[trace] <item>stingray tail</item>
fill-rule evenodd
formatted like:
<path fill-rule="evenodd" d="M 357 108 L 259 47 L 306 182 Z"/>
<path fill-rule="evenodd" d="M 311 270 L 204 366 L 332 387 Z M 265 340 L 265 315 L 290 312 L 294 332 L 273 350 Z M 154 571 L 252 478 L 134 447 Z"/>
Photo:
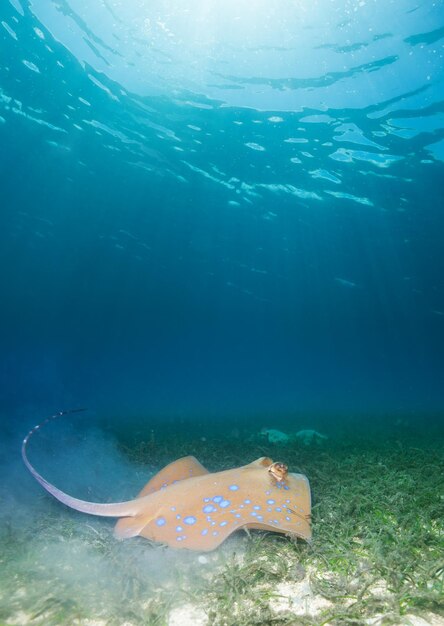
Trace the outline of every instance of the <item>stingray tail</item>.
<path fill-rule="evenodd" d="M 27 456 L 27 446 L 30 439 L 33 434 L 47 423 L 63 415 L 76 412 L 84 411 L 86 409 L 73 409 L 62 411 L 49 417 L 29 431 L 23 441 L 21 450 L 22 458 L 26 466 L 35 479 L 39 482 L 42 487 L 58 500 L 67 506 L 78 511 L 85 513 L 99 516 L 114 517 L 131 517 L 137 514 L 138 510 L 137 504 L 137 500 L 117 503 L 95 503 L 82 500 L 70 496 L 53 485 L 40 475 L 30 462 Z"/>

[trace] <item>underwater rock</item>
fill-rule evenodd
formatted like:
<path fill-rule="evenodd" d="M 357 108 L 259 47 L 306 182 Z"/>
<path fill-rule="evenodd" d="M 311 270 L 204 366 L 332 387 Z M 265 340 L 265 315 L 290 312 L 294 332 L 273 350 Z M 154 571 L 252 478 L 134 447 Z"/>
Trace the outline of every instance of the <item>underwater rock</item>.
<path fill-rule="evenodd" d="M 306 446 L 316 444 L 320 444 L 329 438 L 327 436 L 315 430 L 309 429 L 301 430 L 295 433 L 288 434 L 276 429 L 262 428 L 260 434 L 261 436 L 265 436 L 269 443 L 285 445 L 295 441 L 299 442 Z"/>
<path fill-rule="evenodd" d="M 314 444 L 322 444 L 323 440 L 327 440 L 329 438 L 327 436 L 315 430 L 306 429 L 298 431 L 295 435 L 291 437 L 302 442 L 306 446 Z"/>
<path fill-rule="evenodd" d="M 265 435 L 269 443 L 273 443 L 288 444 L 290 440 L 290 436 L 281 431 L 274 429 L 262 428 L 261 435 Z"/>

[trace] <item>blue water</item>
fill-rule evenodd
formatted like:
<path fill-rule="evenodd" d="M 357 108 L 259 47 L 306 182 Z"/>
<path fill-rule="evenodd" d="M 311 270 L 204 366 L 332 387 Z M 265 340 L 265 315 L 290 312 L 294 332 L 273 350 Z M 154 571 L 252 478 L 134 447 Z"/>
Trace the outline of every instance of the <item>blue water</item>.
<path fill-rule="evenodd" d="M 0 284 L 0 405 L 5 415 L 23 414 L 28 406 L 45 412 L 80 404 L 116 415 L 223 416 L 300 414 L 315 415 L 438 414 L 444 407 L 444 210 L 444 2 L 401 0 L 290 2 L 282 0 L 173 1 L 111 0 L 2 0 L 0 7 Z"/>

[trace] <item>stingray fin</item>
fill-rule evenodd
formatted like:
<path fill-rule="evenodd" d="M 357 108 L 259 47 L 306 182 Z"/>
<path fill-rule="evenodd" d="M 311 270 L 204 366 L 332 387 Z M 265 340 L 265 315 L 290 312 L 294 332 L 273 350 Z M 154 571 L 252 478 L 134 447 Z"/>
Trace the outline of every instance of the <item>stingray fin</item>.
<path fill-rule="evenodd" d="M 188 456 L 179 459 L 171 463 L 165 467 L 152 478 L 149 481 L 138 495 L 138 498 L 143 497 L 168 486 L 176 482 L 190 478 L 204 475 L 209 473 L 207 469 L 193 456 Z"/>
<path fill-rule="evenodd" d="M 189 535 L 181 541 L 177 541 L 178 533 L 174 531 L 165 535 L 157 536 L 155 527 L 153 523 L 149 523 L 137 532 L 139 536 L 162 543 L 174 549 L 182 549 L 195 550 L 201 552 L 209 552 L 214 550 L 227 539 L 227 537 L 238 529 L 227 526 L 222 528 L 218 525 L 218 531 L 209 532 L 205 537 L 200 533 Z M 120 525 L 123 520 L 119 520 L 118 525 Z M 131 524 L 131 517 L 129 521 Z"/>
<path fill-rule="evenodd" d="M 260 457 L 245 467 L 252 468 L 259 468 L 259 469 L 264 467 L 267 468 L 272 464 L 273 464 L 273 460 L 271 458 L 267 457 Z"/>
<path fill-rule="evenodd" d="M 147 520 L 146 516 L 138 516 L 134 517 L 127 517 L 119 519 L 114 528 L 114 536 L 118 539 L 122 540 L 140 535 L 142 530 L 147 524 Z"/>

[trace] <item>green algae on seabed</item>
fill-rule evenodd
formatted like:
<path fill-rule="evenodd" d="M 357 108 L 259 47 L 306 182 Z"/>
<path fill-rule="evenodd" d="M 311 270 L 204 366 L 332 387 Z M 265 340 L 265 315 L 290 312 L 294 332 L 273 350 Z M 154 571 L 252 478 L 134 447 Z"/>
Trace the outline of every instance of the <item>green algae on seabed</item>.
<path fill-rule="evenodd" d="M 147 458 L 162 464 L 191 452 L 213 471 L 244 463 L 265 453 L 288 464 L 293 471 L 302 471 L 309 477 L 315 499 L 313 510 L 313 541 L 311 545 L 270 533 L 241 533 L 229 539 L 221 548 L 211 554 L 177 553 L 139 538 L 117 543 L 108 522 L 71 513 L 42 494 L 39 517 L 20 526 L 12 518 L 0 531 L 0 623 L 45 625 L 80 624 L 92 626 L 149 624 L 155 626 L 183 624 L 225 626 L 321 624 L 413 624 L 416 614 L 426 616 L 426 623 L 444 624 L 444 591 L 444 438 L 422 436 L 360 437 L 346 433 L 317 447 L 266 445 L 259 441 L 244 444 L 248 433 L 231 437 L 193 436 L 190 431 L 172 436 L 167 430 L 156 433 L 155 440 L 133 446 L 122 445 L 122 450 L 140 471 Z"/>

